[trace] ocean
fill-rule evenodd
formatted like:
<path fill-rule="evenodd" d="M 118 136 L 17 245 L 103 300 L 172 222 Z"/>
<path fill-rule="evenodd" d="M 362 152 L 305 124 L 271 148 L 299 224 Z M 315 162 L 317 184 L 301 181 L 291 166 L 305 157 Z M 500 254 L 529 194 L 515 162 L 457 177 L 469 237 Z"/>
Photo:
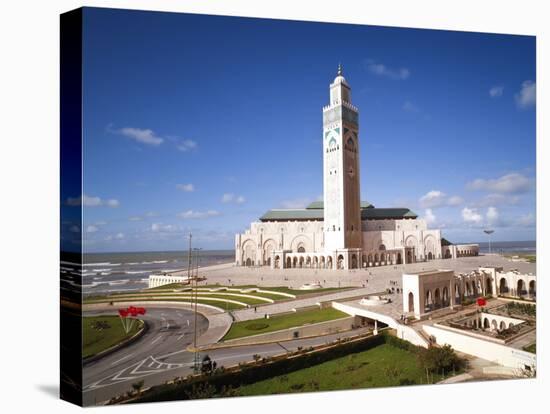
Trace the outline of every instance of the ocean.
<path fill-rule="evenodd" d="M 491 253 L 508 254 L 512 253 L 527 254 L 536 254 L 536 241 L 492 241 L 491 244 Z M 489 253 L 489 243 L 486 241 L 482 242 L 473 242 L 479 244 L 480 249 L 480 253 Z"/>
<path fill-rule="evenodd" d="M 168 251 L 170 252 L 137 252 L 115 253 L 88 253 L 83 255 L 83 264 L 81 268 L 74 263 L 66 259 L 61 261 L 61 287 L 71 291 L 80 284 L 82 285 L 82 293 L 86 295 L 136 290 L 146 288 L 148 284 L 148 278 L 151 273 L 165 271 L 186 270 L 188 266 L 188 252 Z M 231 250 L 213 250 L 211 251 L 200 251 L 197 259 L 193 256 L 192 268 L 198 264 L 201 267 L 233 262 L 235 253 Z"/>
<path fill-rule="evenodd" d="M 141 252 L 119 253 L 89 253 L 84 255 L 82 267 L 75 265 L 76 260 L 63 258 L 61 262 L 61 287 L 67 294 L 80 292 L 80 284 L 82 288 L 82 293 L 86 295 L 137 290 L 148 287 L 148 278 L 151 273 L 163 271 L 186 270 L 188 265 L 188 251 L 170 251 L 168 252 Z M 491 253 L 509 254 L 513 253 L 524 254 L 536 254 L 536 241 L 514 241 L 498 242 L 491 242 Z M 230 250 L 200 251 L 199 267 L 234 262 L 234 251 Z M 481 253 L 489 253 L 489 242 L 473 242 L 479 244 Z M 193 260 L 193 267 L 197 264 Z"/>

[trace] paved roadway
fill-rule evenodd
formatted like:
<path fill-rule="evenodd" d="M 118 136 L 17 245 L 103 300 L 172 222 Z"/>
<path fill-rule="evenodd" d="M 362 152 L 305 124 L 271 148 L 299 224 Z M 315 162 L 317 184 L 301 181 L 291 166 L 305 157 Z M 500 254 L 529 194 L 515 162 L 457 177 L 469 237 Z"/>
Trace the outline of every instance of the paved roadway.
<path fill-rule="evenodd" d="M 84 366 L 84 390 L 84 405 L 94 405 L 104 403 L 114 396 L 130 391 L 133 383 L 144 380 L 146 387 L 159 384 L 174 378 L 191 374 L 194 355 L 185 349 L 193 342 L 194 317 L 192 311 L 170 308 L 157 308 L 148 310 L 144 318 L 149 326 L 148 331 L 135 342 L 97 361 Z M 200 358 L 207 353 L 219 366 L 234 366 L 240 362 L 252 361 L 255 354 L 266 357 L 297 350 L 298 347 L 308 347 L 332 342 L 337 338 L 343 338 L 366 332 L 367 328 L 314 338 L 293 340 L 275 343 L 229 348 L 222 348 L 201 353 Z M 200 333 L 207 329 L 208 320 L 199 314 L 198 325 Z M 112 314 L 112 310 L 102 312 L 88 312 L 85 316 L 99 314 Z"/>

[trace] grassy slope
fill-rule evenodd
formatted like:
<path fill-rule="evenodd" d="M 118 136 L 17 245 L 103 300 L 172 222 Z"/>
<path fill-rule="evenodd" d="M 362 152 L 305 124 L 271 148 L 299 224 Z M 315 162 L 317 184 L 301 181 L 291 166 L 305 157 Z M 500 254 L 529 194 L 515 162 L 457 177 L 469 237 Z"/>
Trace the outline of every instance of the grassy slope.
<path fill-rule="evenodd" d="M 125 333 L 121 322 L 118 316 L 96 316 L 92 317 L 83 317 L 83 357 L 91 356 L 103 351 L 119 343 L 125 339 L 129 338 L 138 332 L 138 331 L 143 324 L 136 321 L 128 334 Z M 109 328 L 100 330 L 91 328 L 95 322 L 104 322 L 109 325 Z"/>
<path fill-rule="evenodd" d="M 418 363 L 416 355 L 388 344 L 383 344 L 370 350 L 340 358 L 308 368 L 241 387 L 237 389 L 238 395 L 260 395 L 299 392 L 340 390 L 426 383 L 426 375 Z M 434 382 L 438 381 L 441 377 L 434 375 Z"/>
<path fill-rule="evenodd" d="M 199 304 L 205 304 L 214 306 L 222 309 L 231 310 L 242 309 L 243 306 L 236 304 L 228 302 L 215 301 L 204 299 L 199 298 L 198 301 Z M 119 302 L 125 302 L 123 301 L 132 302 L 146 302 L 150 301 L 159 302 L 159 299 L 150 299 L 146 297 L 136 297 L 134 298 L 124 298 L 118 299 Z M 117 302 L 116 299 L 93 299 L 84 301 L 85 304 L 104 303 L 108 303 L 111 301 Z M 166 298 L 161 300 L 173 302 L 194 303 L 191 299 Z"/>
<path fill-rule="evenodd" d="M 528 352 L 535 353 L 536 355 L 536 342 L 534 343 L 524 347 L 523 349 Z"/>
<path fill-rule="evenodd" d="M 265 333 L 303 325 L 332 320 L 349 316 L 342 312 L 332 308 L 328 308 L 320 310 L 317 309 L 308 311 L 297 312 L 293 314 L 272 317 L 269 319 L 262 319 L 245 321 L 241 322 L 233 323 L 230 329 L 223 340 L 227 340 Z M 256 329 L 253 327 L 265 324 L 266 326 L 262 329 Z"/>

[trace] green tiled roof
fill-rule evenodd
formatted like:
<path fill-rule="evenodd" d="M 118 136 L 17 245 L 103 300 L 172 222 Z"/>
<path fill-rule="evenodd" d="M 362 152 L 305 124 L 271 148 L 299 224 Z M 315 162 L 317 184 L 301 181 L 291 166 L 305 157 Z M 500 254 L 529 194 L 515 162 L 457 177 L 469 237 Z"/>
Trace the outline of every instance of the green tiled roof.
<path fill-rule="evenodd" d="M 307 208 L 305 209 L 282 209 L 270 210 L 260 217 L 260 221 L 322 221 L 324 218 L 324 209 L 320 208 Z M 364 207 L 361 211 L 361 216 L 362 220 L 390 219 L 417 218 L 417 215 L 408 208 L 384 208 Z"/>
<path fill-rule="evenodd" d="M 306 206 L 306 209 L 310 210 L 313 209 L 323 209 L 324 207 L 324 202 L 322 201 L 315 201 Z M 361 201 L 361 209 L 366 208 L 374 208 L 374 206 L 367 201 Z"/>
<path fill-rule="evenodd" d="M 452 243 L 446 239 L 445 238 L 441 238 L 441 245 L 443 246 L 447 246 L 452 245 Z"/>
<path fill-rule="evenodd" d="M 309 220 L 314 221 L 322 221 L 324 218 L 324 209 L 276 209 L 274 210 L 270 210 L 260 217 L 260 221 L 305 221 Z"/>
<path fill-rule="evenodd" d="M 396 219 L 409 218 L 413 219 L 418 217 L 414 212 L 407 208 L 370 208 L 366 209 L 361 209 L 361 216 L 362 220 L 371 219 Z"/>

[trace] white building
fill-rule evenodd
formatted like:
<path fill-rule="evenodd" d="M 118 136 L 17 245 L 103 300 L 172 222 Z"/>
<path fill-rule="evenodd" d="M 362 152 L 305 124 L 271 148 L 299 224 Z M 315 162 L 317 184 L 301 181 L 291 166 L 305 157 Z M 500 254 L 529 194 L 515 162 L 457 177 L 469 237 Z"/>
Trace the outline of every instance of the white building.
<path fill-rule="evenodd" d="M 446 308 L 452 309 L 456 305 L 460 305 L 466 299 L 473 299 L 486 296 L 515 298 L 536 301 L 536 274 L 522 274 L 516 271 L 504 272 L 501 267 L 481 267 L 476 271 L 455 275 L 453 270 L 432 270 L 412 274 L 404 273 L 402 277 L 403 313 L 421 318 L 435 310 Z"/>
<path fill-rule="evenodd" d="M 359 161 L 359 120 L 358 109 L 351 103 L 351 89 L 342 74 L 342 69 L 339 65 L 337 76 L 330 86 L 330 102 L 323 109 L 323 169 L 324 201 L 312 203 L 304 209 L 276 209 L 268 211 L 243 234 L 236 234 L 236 265 L 249 266 L 268 266 L 275 268 L 351 269 L 365 267 L 405 263 L 478 254 L 478 245 L 459 246 L 453 245 L 442 239 L 440 229 L 428 229 L 426 222 L 407 208 L 377 208 L 367 202 L 360 202 Z"/>

